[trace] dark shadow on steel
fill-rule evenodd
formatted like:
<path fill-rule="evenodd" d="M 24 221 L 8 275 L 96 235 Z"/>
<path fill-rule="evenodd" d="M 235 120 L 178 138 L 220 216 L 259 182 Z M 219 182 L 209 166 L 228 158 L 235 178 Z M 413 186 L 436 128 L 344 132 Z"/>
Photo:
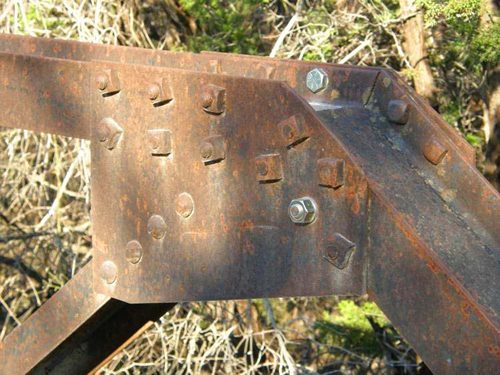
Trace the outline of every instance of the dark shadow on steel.
<path fill-rule="evenodd" d="M 0 37 L 0 125 L 91 139 L 92 160 L 93 266 L 88 266 L 0 345 L 0 373 L 17 373 L 74 369 L 91 370 L 147 321 L 156 319 L 173 305 L 168 302 L 240 298 L 369 293 L 436 374 L 491 374 L 500 368 L 499 319 L 500 303 L 500 196 L 475 168 L 474 149 L 391 70 L 208 53 L 199 54 L 175 53 L 4 35 Z M 289 202 L 300 197 L 312 197 L 320 209 L 312 224 L 293 224 L 287 216 Z M 307 87 L 307 75 L 313 70 L 326 77 L 320 89 Z"/>

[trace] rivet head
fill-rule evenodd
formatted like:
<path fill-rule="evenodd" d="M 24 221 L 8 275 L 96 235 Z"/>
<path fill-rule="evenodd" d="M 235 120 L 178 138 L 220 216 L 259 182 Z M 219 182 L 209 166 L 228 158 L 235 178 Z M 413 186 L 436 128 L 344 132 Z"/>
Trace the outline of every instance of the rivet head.
<path fill-rule="evenodd" d="M 222 113 L 225 111 L 226 97 L 226 92 L 224 88 L 211 84 L 206 84 L 202 89 L 200 97 L 201 105 L 204 111 L 208 113 L 217 115 Z"/>
<path fill-rule="evenodd" d="M 316 93 L 326 88 L 328 84 L 328 75 L 323 69 L 319 68 L 315 68 L 307 73 L 306 80 L 306 86 L 311 92 Z"/>
<path fill-rule="evenodd" d="M 113 69 L 104 69 L 97 73 L 95 77 L 95 81 L 97 88 L 101 91 L 103 96 L 109 96 L 118 93 L 121 89 L 121 85 L 119 77 L 117 72 Z"/>
<path fill-rule="evenodd" d="M 184 192 L 179 195 L 176 200 L 176 210 L 177 214 L 184 218 L 189 218 L 192 214 L 194 210 L 194 201 L 192 197 L 189 193 Z"/>
<path fill-rule="evenodd" d="M 201 102 L 202 100 L 202 107 L 205 108 L 209 108 L 213 102 L 213 99 L 210 93 L 206 91 L 202 93 Z"/>
<path fill-rule="evenodd" d="M 154 83 L 153 83 L 149 85 L 147 89 L 147 93 L 150 100 L 154 100 L 158 98 L 160 94 L 160 87 L 158 84 Z"/>
<path fill-rule="evenodd" d="M 402 125 L 407 124 L 409 117 L 409 104 L 402 100 L 390 100 L 388 106 L 387 111 L 387 115 L 390 121 L 397 124 Z"/>
<path fill-rule="evenodd" d="M 114 262 L 107 260 L 102 263 L 100 270 L 100 275 L 103 280 L 108 284 L 112 284 L 116 281 L 117 277 L 117 268 Z"/>
<path fill-rule="evenodd" d="M 327 239 L 324 244 L 325 252 L 325 259 L 336 267 L 340 269 L 344 269 L 348 264 L 352 254 L 355 250 L 355 244 L 340 234 L 339 233 L 335 233 L 332 238 Z"/>
<path fill-rule="evenodd" d="M 340 187 L 344 184 L 344 177 L 345 162 L 343 159 L 333 158 L 325 158 L 317 160 L 317 164 L 319 185 L 336 189 Z"/>
<path fill-rule="evenodd" d="M 423 148 L 423 153 L 426 159 L 433 164 L 436 165 L 440 164 L 446 155 L 448 151 L 446 147 L 442 143 L 435 139 L 432 139 L 426 143 Z"/>
<path fill-rule="evenodd" d="M 107 75 L 103 73 L 99 73 L 96 77 L 96 80 L 95 78 L 97 88 L 101 91 L 104 91 L 108 85 L 109 83 L 109 79 Z"/>
<path fill-rule="evenodd" d="M 296 114 L 287 118 L 279 123 L 278 126 L 280 128 L 283 141 L 287 148 L 293 147 L 299 144 L 308 139 L 311 134 L 311 132 L 305 121 L 304 117 L 300 114 Z"/>
<path fill-rule="evenodd" d="M 226 143 L 224 137 L 218 135 L 214 135 L 204 139 L 201 143 L 199 149 L 202 160 L 205 165 L 209 165 L 220 162 L 226 158 Z"/>
<path fill-rule="evenodd" d="M 97 135 L 99 142 L 103 144 L 108 150 L 112 150 L 116 147 L 120 140 L 123 132 L 123 130 L 113 118 L 107 117 L 100 121 L 97 127 Z"/>
<path fill-rule="evenodd" d="M 162 239 L 165 235 L 167 227 L 165 222 L 163 218 L 159 215 L 152 215 L 149 219 L 147 227 L 148 233 L 155 239 Z"/>
<path fill-rule="evenodd" d="M 283 169 L 282 160 L 280 154 L 264 154 L 256 157 L 255 160 L 256 180 L 262 183 L 268 183 L 275 182 L 279 181 L 283 179 Z"/>
<path fill-rule="evenodd" d="M 316 218 L 318 209 L 316 203 L 312 198 L 308 197 L 305 197 L 292 200 L 288 208 L 288 213 L 289 217 L 293 223 L 298 224 L 308 224 L 313 222 Z"/>
<path fill-rule="evenodd" d="M 268 164 L 262 162 L 256 164 L 256 168 L 259 175 L 263 177 L 267 176 L 269 172 L 269 168 Z"/>
<path fill-rule="evenodd" d="M 207 141 L 203 142 L 200 148 L 200 153 L 202 158 L 204 159 L 208 159 L 212 156 L 214 149 L 213 145 L 209 142 L 205 142 Z"/>
<path fill-rule="evenodd" d="M 170 131 L 166 129 L 147 129 L 147 135 L 149 146 L 150 151 L 152 155 L 157 156 L 169 156 L 172 152 L 172 135 Z"/>
<path fill-rule="evenodd" d="M 136 264 L 139 263 L 142 258 L 143 254 L 143 249 L 141 244 L 137 240 L 133 240 L 129 242 L 128 242 L 126 246 L 126 260 L 132 264 Z"/>

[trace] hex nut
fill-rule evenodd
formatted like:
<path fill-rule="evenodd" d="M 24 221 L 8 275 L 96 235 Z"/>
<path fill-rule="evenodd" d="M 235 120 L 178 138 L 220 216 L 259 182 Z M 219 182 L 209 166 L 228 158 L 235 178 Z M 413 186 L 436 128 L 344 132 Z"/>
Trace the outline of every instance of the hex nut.
<path fill-rule="evenodd" d="M 288 213 L 290 218 L 293 223 L 298 224 L 308 224 L 313 222 L 316 218 L 318 209 L 316 203 L 312 198 L 308 197 L 302 197 L 291 201 L 288 209 Z"/>
<path fill-rule="evenodd" d="M 326 88 L 328 84 L 328 75 L 323 69 L 319 68 L 315 68 L 307 73 L 306 80 L 306 86 L 311 92 L 316 93 Z"/>

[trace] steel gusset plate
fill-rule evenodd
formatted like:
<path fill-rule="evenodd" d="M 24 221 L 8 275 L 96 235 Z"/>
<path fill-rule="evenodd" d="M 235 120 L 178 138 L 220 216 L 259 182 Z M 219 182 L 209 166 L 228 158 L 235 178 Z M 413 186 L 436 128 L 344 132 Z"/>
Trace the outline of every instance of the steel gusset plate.
<path fill-rule="evenodd" d="M 99 292 L 127 302 L 155 302 L 244 298 L 258 297 L 363 293 L 363 254 L 367 229 L 365 225 L 367 186 L 363 177 L 352 164 L 347 154 L 316 118 L 314 111 L 286 85 L 279 82 L 124 64 L 97 63 L 92 66 L 92 83 L 104 72 L 114 72 L 121 83 L 121 91 L 111 96 L 96 90 L 92 93 L 92 206 L 95 288 Z M 319 214 L 314 225 L 298 225 L 291 222 L 287 213 L 289 201 L 308 195 L 319 205 Z M 338 268 L 332 266 L 327 248 L 338 245 L 336 235 L 341 236 L 340 247 L 345 246 Z M 328 170 L 326 185 L 321 184 L 320 159 L 335 160 L 340 170 Z M 156 92 L 159 84 L 165 101 L 158 105 L 150 94 Z M 330 173 L 336 173 L 338 180 L 329 186 Z"/>

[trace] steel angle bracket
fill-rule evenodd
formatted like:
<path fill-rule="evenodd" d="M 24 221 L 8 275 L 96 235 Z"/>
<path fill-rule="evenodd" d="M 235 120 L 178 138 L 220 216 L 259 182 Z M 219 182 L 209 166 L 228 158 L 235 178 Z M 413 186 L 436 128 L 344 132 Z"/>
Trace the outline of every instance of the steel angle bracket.
<path fill-rule="evenodd" d="M 364 267 L 363 244 L 367 237 L 367 181 L 343 148 L 320 122 L 309 105 L 283 82 L 146 66 L 98 62 L 92 65 L 92 82 L 98 81 L 103 72 L 111 72 L 120 78 L 120 92 L 112 96 L 95 89 L 92 95 L 92 149 L 92 210 L 94 254 L 94 275 L 96 291 L 130 303 L 141 303 L 307 295 L 359 294 L 364 292 L 363 271 Z M 321 210 L 313 225 L 297 225 L 289 220 L 288 209 L 289 201 L 305 195 L 313 196 Z M 333 267 L 326 257 L 329 238 L 336 232 L 358 245 L 342 269 Z M 150 95 L 157 83 L 162 81 L 162 89 L 170 93 L 169 102 L 156 106 Z M 321 183 L 321 174 L 339 173 L 343 181 L 334 188 Z M 341 171 L 326 170 L 331 166 L 318 164 L 318 160 L 339 160 Z"/>
<path fill-rule="evenodd" d="M 93 261 L 71 282 L 0 344 L 0 373 L 63 372 L 68 363 L 81 363 L 81 372 L 91 370 L 142 325 L 173 306 L 168 302 L 263 297 L 368 293 L 436 374 L 494 374 L 500 366 L 499 322 L 500 249 L 500 196 L 475 168 L 473 149 L 391 70 L 211 53 L 187 54 L 3 35 L 0 39 L 0 125 L 87 139 L 91 141 Z M 126 321 L 131 314 L 139 318 L 127 329 L 115 328 L 124 335 L 115 337 L 105 351 L 89 350 L 112 321 Z M 64 316 L 65 325 L 47 324 L 54 313 Z M 26 351 L 23 363 L 16 347 Z M 92 297 L 80 303 L 82 292 Z"/>

